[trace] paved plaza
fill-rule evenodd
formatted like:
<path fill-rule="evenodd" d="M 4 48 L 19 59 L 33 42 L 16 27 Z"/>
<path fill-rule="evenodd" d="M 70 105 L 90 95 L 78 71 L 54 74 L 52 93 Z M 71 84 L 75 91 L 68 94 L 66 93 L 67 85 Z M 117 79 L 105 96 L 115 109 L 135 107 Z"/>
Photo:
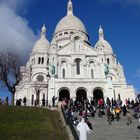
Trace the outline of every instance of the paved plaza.
<path fill-rule="evenodd" d="M 140 140 L 140 131 L 138 128 L 137 130 L 138 120 L 133 118 L 133 121 L 131 125 L 127 125 L 126 122 L 126 118 L 122 116 L 121 117 L 120 121 L 118 122 L 115 120 L 113 121 L 111 125 L 107 122 L 107 118 L 106 116 L 102 116 L 104 117 L 102 118 L 97 117 L 97 113 L 96 116 L 93 118 L 89 118 L 90 122 L 91 122 L 93 127 L 93 131 L 89 134 L 88 135 L 88 140 Z"/>

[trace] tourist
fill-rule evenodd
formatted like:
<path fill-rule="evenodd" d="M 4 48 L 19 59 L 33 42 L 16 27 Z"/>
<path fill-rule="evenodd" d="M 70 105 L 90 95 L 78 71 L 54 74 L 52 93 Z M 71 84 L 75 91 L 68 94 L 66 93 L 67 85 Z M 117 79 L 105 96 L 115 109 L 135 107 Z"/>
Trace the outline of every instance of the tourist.
<path fill-rule="evenodd" d="M 85 120 L 85 121 L 89 128 L 89 129 L 93 130 L 93 128 L 91 123 L 87 117 Z"/>
<path fill-rule="evenodd" d="M 34 101 L 35 106 L 37 106 L 37 100 Z"/>
<path fill-rule="evenodd" d="M 52 99 L 52 105 L 54 108 L 55 104 L 55 96 L 53 96 Z"/>
<path fill-rule="evenodd" d="M 111 125 L 112 113 L 111 115 L 110 108 L 107 108 L 107 120 L 110 125 Z"/>
<path fill-rule="evenodd" d="M 130 125 L 132 122 L 132 116 L 130 112 L 131 111 L 127 111 L 126 115 L 127 119 L 127 125 Z"/>
<path fill-rule="evenodd" d="M 127 110 L 125 105 L 124 104 L 122 108 L 123 114 L 123 116 L 126 116 Z"/>
<path fill-rule="evenodd" d="M 140 114 L 138 119 L 139 125 L 138 124 L 137 128 L 140 129 Z"/>
<path fill-rule="evenodd" d="M 111 121 L 114 121 L 115 111 L 113 107 L 110 108 L 111 116 Z"/>
<path fill-rule="evenodd" d="M 0 97 L 0 105 L 2 105 L 2 99 Z"/>
<path fill-rule="evenodd" d="M 102 110 L 100 108 L 98 111 L 98 117 L 100 118 L 104 117 L 102 115 Z"/>
<path fill-rule="evenodd" d="M 78 123 L 77 128 L 77 129 L 80 133 L 79 138 L 79 140 L 87 140 L 87 131 L 89 134 L 91 130 L 86 123 L 84 118 L 82 118 L 82 120 Z"/>
<path fill-rule="evenodd" d="M 106 105 L 109 107 L 111 104 L 111 102 L 109 98 L 107 97 L 106 101 Z"/>
<path fill-rule="evenodd" d="M 22 99 L 20 97 L 19 102 L 19 106 L 21 106 Z"/>
<path fill-rule="evenodd" d="M 6 97 L 5 100 L 6 105 L 8 105 L 8 97 Z"/>
<path fill-rule="evenodd" d="M 119 107 L 117 107 L 115 108 L 116 116 L 116 120 L 119 121 L 120 117 L 120 111 L 121 111 Z"/>
<path fill-rule="evenodd" d="M 27 101 L 25 96 L 23 99 L 24 106 L 26 106 L 26 101 Z"/>
<path fill-rule="evenodd" d="M 42 101 L 42 105 L 44 108 L 45 104 L 45 99 L 43 97 Z"/>

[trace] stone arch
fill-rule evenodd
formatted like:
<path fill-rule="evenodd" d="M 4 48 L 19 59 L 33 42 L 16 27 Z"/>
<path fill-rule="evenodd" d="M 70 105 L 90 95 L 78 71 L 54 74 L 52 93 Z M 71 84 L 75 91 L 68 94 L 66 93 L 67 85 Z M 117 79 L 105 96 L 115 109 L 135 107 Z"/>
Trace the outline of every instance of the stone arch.
<path fill-rule="evenodd" d="M 96 67 L 97 63 L 97 60 L 93 59 L 90 59 L 86 61 L 86 62 L 89 66 L 91 62 L 92 63 L 93 62 Z"/>
<path fill-rule="evenodd" d="M 62 63 L 65 62 L 68 64 L 70 64 L 69 60 L 65 58 L 61 58 L 58 63 L 59 63 L 60 67 Z"/>
<path fill-rule="evenodd" d="M 58 90 L 58 99 L 59 101 L 63 101 L 65 99 L 70 100 L 70 92 L 69 88 L 65 87 L 61 88 Z"/>
<path fill-rule="evenodd" d="M 111 77 L 112 82 L 113 81 L 117 81 L 117 76 L 116 78 L 115 74 L 111 73 L 109 73 Z"/>
<path fill-rule="evenodd" d="M 98 87 L 94 89 L 93 92 L 93 98 L 95 101 L 97 103 L 99 99 L 104 99 L 104 90 L 100 87 Z"/>
<path fill-rule="evenodd" d="M 59 73 L 61 78 L 66 78 L 67 76 L 68 66 L 68 62 L 66 60 L 62 60 L 64 61 L 61 61 L 59 69 Z"/>
<path fill-rule="evenodd" d="M 76 36 L 77 37 L 79 41 L 80 40 L 83 40 L 84 37 L 82 33 L 80 32 L 76 32 L 71 36 L 71 40 L 74 41 L 75 41 Z"/>
<path fill-rule="evenodd" d="M 80 101 L 83 99 L 85 99 L 83 100 L 87 99 L 87 90 L 85 88 L 81 87 L 77 89 L 76 92 L 76 99 Z"/>

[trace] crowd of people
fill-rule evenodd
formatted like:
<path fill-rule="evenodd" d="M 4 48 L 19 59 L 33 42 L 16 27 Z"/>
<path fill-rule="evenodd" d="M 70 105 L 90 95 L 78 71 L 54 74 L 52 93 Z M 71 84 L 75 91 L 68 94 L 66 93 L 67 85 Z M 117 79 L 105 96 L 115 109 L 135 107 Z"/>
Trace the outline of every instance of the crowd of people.
<path fill-rule="evenodd" d="M 80 98 L 82 99 L 76 99 L 75 101 L 72 99 L 69 100 L 65 99 L 63 100 L 62 105 L 63 109 L 64 109 L 66 114 L 68 118 L 70 118 L 72 124 L 76 126 L 77 126 L 81 119 L 84 118 L 88 126 L 92 131 L 93 127 L 90 121 L 89 122 L 89 118 L 99 117 L 100 118 L 107 118 L 108 123 L 111 125 L 114 120 L 118 121 L 122 118 L 120 117 L 126 117 L 126 124 L 129 125 L 132 123 L 132 117 L 133 117 L 139 121 L 138 127 L 139 129 L 140 121 L 140 101 L 137 99 L 133 100 L 127 99 L 125 100 L 125 104 L 119 99 L 116 100 L 112 98 L 111 101 L 108 97 L 105 102 L 103 99 L 95 100 L 92 98 L 91 100 Z M 104 117 L 105 116 L 107 117 Z"/>

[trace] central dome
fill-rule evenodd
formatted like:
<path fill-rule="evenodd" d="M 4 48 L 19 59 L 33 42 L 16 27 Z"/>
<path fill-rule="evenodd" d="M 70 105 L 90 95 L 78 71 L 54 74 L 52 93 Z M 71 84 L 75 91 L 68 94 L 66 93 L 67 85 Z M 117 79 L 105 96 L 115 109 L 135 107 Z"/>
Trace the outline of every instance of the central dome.
<path fill-rule="evenodd" d="M 62 31 L 67 30 L 78 30 L 82 32 L 87 33 L 84 25 L 80 19 L 75 16 L 74 17 L 73 10 L 73 5 L 71 0 L 69 0 L 67 7 L 67 15 L 60 20 L 56 27 L 55 31 L 54 35 L 55 34 Z"/>
<path fill-rule="evenodd" d="M 56 27 L 55 32 L 56 33 L 66 30 L 78 30 L 83 32 L 86 33 L 86 30 L 84 25 L 80 19 L 73 15 L 68 15 L 66 16 L 60 20 Z"/>

